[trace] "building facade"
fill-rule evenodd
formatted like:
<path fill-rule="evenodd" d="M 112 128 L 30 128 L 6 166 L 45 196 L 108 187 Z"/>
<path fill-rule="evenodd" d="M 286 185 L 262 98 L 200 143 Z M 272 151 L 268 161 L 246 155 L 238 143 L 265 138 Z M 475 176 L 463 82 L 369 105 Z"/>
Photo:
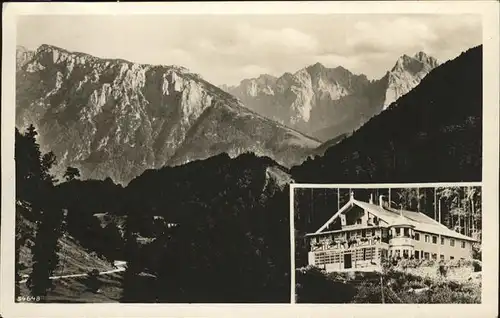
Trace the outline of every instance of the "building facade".
<path fill-rule="evenodd" d="M 373 198 L 368 202 L 358 201 L 352 193 L 350 200 L 323 225 L 316 232 L 306 234 L 310 249 L 308 255 L 308 264 L 325 269 L 327 272 L 338 271 L 373 271 L 381 269 L 381 262 L 385 259 L 430 259 L 437 260 L 472 259 L 472 245 L 476 240 L 451 230 L 423 213 L 393 209 L 380 196 L 378 205 L 373 204 Z"/>

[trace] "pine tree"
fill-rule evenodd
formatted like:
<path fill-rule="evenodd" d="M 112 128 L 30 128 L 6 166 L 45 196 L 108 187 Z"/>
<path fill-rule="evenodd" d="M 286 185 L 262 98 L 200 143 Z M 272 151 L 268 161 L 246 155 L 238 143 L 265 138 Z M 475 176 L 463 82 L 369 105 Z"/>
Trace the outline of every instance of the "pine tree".
<path fill-rule="evenodd" d="M 45 296 L 52 285 L 50 278 L 57 267 L 59 260 L 57 253 L 59 249 L 58 241 L 62 233 L 62 229 L 61 227 L 63 216 L 62 210 L 55 207 L 46 206 L 42 212 L 40 221 L 37 228 L 37 234 L 35 240 L 35 245 L 33 249 L 33 269 L 31 277 L 32 283 L 32 292 L 33 296 Z"/>
<path fill-rule="evenodd" d="M 129 303 L 140 302 L 141 296 L 141 289 L 139 278 L 139 273 L 141 272 L 141 268 L 139 258 L 139 248 L 137 240 L 137 235 L 134 230 L 134 223 L 135 221 L 133 216 L 129 215 L 126 220 L 125 233 L 125 245 L 124 252 L 125 260 L 127 263 L 127 268 L 125 272 L 122 294 L 120 302 Z"/>
<path fill-rule="evenodd" d="M 31 283 L 31 292 L 33 296 L 45 296 L 51 287 L 50 277 L 57 266 L 59 260 L 57 255 L 58 247 L 58 240 L 61 235 L 63 214 L 62 209 L 55 204 L 53 183 L 54 179 L 50 172 L 51 167 L 56 163 L 55 155 L 51 152 L 42 155 L 39 145 L 36 140 L 37 132 L 31 124 L 23 135 L 16 128 L 16 149 L 15 153 L 16 165 L 16 199 L 21 202 L 29 202 L 31 209 L 30 218 L 36 222 L 36 229 L 35 244 L 32 251 L 33 259 L 33 267 L 30 279 Z M 16 240 L 16 264 L 19 270 L 19 250 L 24 238 L 19 236 Z M 21 215 L 15 215 L 20 227 L 22 222 Z"/>

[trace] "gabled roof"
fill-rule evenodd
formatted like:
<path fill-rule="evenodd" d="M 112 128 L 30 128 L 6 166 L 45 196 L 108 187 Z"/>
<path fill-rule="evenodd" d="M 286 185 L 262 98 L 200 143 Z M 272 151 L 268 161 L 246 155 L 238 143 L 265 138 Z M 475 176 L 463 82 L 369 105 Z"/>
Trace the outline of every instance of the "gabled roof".
<path fill-rule="evenodd" d="M 408 224 L 414 226 L 415 230 L 432 234 L 441 235 L 449 237 L 471 241 L 477 241 L 477 240 L 454 231 L 434 220 L 423 213 L 403 210 L 398 210 L 391 208 L 384 208 L 378 205 L 373 204 L 357 200 L 351 197 L 351 199 L 320 228 L 314 233 L 318 234 L 326 228 L 343 212 L 347 212 L 355 205 L 371 213 L 389 224 L 400 223 L 404 220 Z"/>

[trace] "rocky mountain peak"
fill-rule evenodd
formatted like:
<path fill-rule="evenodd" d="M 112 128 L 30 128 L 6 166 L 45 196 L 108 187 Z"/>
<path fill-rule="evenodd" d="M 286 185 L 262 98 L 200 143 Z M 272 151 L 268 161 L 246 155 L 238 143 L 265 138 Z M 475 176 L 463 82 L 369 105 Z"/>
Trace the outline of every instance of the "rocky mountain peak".
<path fill-rule="evenodd" d="M 438 66 L 439 64 L 437 60 L 433 57 L 426 54 L 425 52 L 421 51 L 416 53 L 415 54 L 413 58 L 417 60 L 434 68 Z"/>
<path fill-rule="evenodd" d="M 438 61 L 433 57 L 428 55 L 424 52 L 420 51 L 411 56 L 405 54 L 400 57 L 390 72 L 386 75 L 387 81 L 387 86 L 386 95 L 384 103 L 384 110 L 392 103 L 418 85 L 423 78 L 431 71 L 439 65 Z"/>
<path fill-rule="evenodd" d="M 423 71 L 421 70 L 429 71 L 438 66 L 439 63 L 437 61 L 434 57 L 428 55 L 424 52 L 420 51 L 411 56 L 405 54 L 400 57 L 390 72 L 400 72 L 405 71 L 413 73 L 417 73 Z"/>
<path fill-rule="evenodd" d="M 324 65 L 319 62 L 316 63 L 305 68 L 310 74 L 314 76 L 314 75 L 322 72 L 326 70 L 327 69 Z"/>
<path fill-rule="evenodd" d="M 245 79 L 241 81 L 239 86 L 235 87 L 226 87 L 229 92 L 236 90 L 241 91 L 238 95 L 245 94 L 251 96 L 257 96 L 261 93 L 268 95 L 274 95 L 274 87 L 276 84 L 277 78 L 271 75 L 266 74 L 262 74 L 257 77 L 249 79 Z"/>
<path fill-rule="evenodd" d="M 257 81 L 268 84 L 270 83 L 274 83 L 277 79 L 276 77 L 268 74 L 262 74 L 257 77 Z"/>

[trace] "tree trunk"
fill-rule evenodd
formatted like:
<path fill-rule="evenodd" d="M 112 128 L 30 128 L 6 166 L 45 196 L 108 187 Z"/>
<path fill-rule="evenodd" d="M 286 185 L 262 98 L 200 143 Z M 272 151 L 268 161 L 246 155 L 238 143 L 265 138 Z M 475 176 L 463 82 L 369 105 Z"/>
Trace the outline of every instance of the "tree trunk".
<path fill-rule="evenodd" d="M 313 188 L 311 188 L 311 213 L 309 213 L 309 223 L 310 225 L 313 221 L 314 207 L 314 201 Z"/>
<path fill-rule="evenodd" d="M 471 207 L 472 223 L 472 232 L 474 236 L 475 234 L 475 206 L 474 197 L 472 197 L 471 200 L 472 202 Z"/>
<path fill-rule="evenodd" d="M 419 212 L 421 211 L 420 200 L 420 188 L 417 187 L 417 211 Z"/>
<path fill-rule="evenodd" d="M 467 218 L 465 212 L 463 216 L 463 234 L 466 235 L 467 235 Z"/>
<path fill-rule="evenodd" d="M 441 225 L 441 200 L 440 198 L 438 202 L 439 206 L 439 222 Z"/>
<path fill-rule="evenodd" d="M 450 225 L 451 229 L 454 229 L 454 224 L 453 215 L 450 210 L 451 209 L 448 209 L 448 213 L 450 218 Z"/>
<path fill-rule="evenodd" d="M 436 188 L 434 188 L 434 203 L 433 201 L 434 209 L 434 220 L 437 220 L 437 197 Z"/>
<path fill-rule="evenodd" d="M 337 207 L 338 205 L 337 211 L 340 210 L 340 188 L 337 188 Z"/>

